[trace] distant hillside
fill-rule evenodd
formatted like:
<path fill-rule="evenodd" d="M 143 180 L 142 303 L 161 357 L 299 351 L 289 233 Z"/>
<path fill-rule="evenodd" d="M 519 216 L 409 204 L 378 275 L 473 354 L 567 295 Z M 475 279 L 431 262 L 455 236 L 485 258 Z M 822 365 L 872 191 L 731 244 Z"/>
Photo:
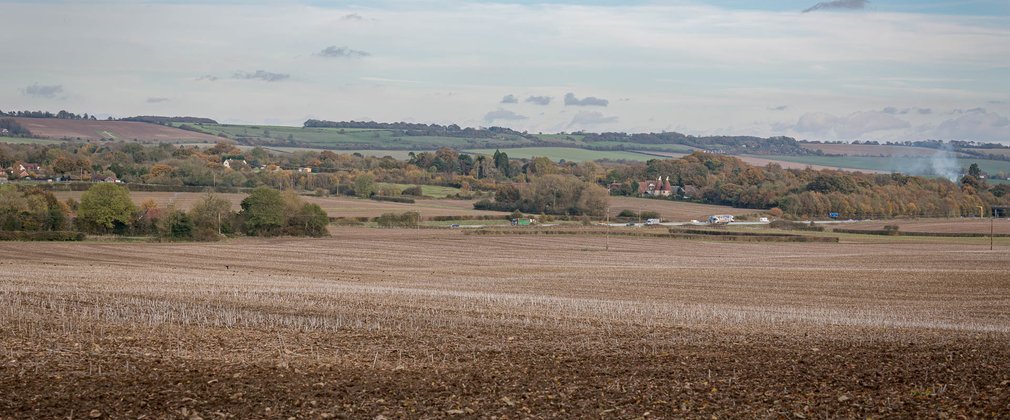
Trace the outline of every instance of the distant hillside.
<path fill-rule="evenodd" d="M 30 136 L 54 139 L 87 140 L 107 139 L 125 141 L 164 142 L 188 142 L 213 143 L 223 139 L 213 135 L 145 122 L 46 118 L 27 118 L 20 117 L 12 119 L 17 125 L 28 131 Z"/>
<path fill-rule="evenodd" d="M 121 121 L 127 121 L 144 122 L 164 125 L 174 123 L 203 124 L 218 124 L 218 122 L 210 118 L 194 117 L 176 117 L 154 116 L 136 116 L 121 119 Z"/>

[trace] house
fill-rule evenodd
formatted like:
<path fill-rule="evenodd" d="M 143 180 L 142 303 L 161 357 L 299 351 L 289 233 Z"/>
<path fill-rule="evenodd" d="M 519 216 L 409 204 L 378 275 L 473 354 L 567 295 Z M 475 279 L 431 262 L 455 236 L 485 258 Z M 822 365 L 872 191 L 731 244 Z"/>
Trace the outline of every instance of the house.
<path fill-rule="evenodd" d="M 100 174 L 96 174 L 92 176 L 91 181 L 94 182 L 120 183 L 122 182 L 114 175 L 104 176 Z"/>
<path fill-rule="evenodd" d="M 4 128 L 2 129 L 0 129 L 0 136 L 8 136 L 10 135 L 10 131 L 8 129 Z"/>
<path fill-rule="evenodd" d="M 21 163 L 15 166 L 15 172 L 21 172 L 38 173 L 41 167 L 37 164 L 29 163 Z"/>
<path fill-rule="evenodd" d="M 312 173 L 312 168 L 310 167 L 300 167 L 299 169 L 298 167 L 298 172 L 303 173 Z"/>
<path fill-rule="evenodd" d="M 240 159 L 227 159 L 223 162 L 223 166 L 229 169 L 234 169 L 233 166 L 234 165 L 238 163 L 244 164 L 244 165 L 248 166 L 248 164 L 244 159 L 238 160 Z"/>
<path fill-rule="evenodd" d="M 700 196 L 700 190 L 696 186 L 690 185 L 686 185 L 680 188 L 680 194 L 683 198 L 688 199 L 694 198 Z"/>
<path fill-rule="evenodd" d="M 643 196 L 664 197 L 670 197 L 674 192 L 669 180 L 668 175 L 665 180 L 661 176 L 655 181 L 640 181 L 638 193 Z"/>

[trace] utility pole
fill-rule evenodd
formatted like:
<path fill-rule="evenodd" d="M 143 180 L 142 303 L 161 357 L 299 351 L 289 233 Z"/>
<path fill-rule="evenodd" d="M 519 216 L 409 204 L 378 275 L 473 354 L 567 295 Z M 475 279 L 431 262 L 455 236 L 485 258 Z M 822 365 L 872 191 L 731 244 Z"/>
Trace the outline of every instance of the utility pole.
<path fill-rule="evenodd" d="M 991 252 L 994 248 L 993 244 L 994 242 L 994 221 L 996 213 L 996 209 L 994 206 L 992 209 L 992 214 L 990 218 L 990 250 Z"/>
<path fill-rule="evenodd" d="M 609 235 L 610 229 L 609 212 L 610 210 L 609 205 L 606 209 L 606 231 L 605 235 L 606 241 L 605 250 L 609 252 Z"/>

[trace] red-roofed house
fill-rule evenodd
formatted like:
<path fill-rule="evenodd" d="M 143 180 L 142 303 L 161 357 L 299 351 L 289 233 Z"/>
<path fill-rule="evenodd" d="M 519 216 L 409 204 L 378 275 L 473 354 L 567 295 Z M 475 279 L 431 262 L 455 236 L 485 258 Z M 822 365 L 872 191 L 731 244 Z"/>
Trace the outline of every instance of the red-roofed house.
<path fill-rule="evenodd" d="M 664 197 L 668 197 L 674 194 L 674 190 L 670 183 L 668 175 L 665 180 L 661 176 L 655 181 L 639 181 L 639 194 L 645 196 Z"/>

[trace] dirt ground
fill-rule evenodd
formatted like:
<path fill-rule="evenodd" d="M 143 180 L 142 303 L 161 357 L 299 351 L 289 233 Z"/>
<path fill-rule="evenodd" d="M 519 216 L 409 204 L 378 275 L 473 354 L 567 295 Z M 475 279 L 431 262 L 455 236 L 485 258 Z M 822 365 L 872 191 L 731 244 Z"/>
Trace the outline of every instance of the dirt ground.
<path fill-rule="evenodd" d="M 33 135 L 56 139 L 70 138 L 93 139 L 112 138 L 123 141 L 137 140 L 142 141 L 192 141 L 216 143 L 222 139 L 215 136 L 149 123 L 126 121 L 109 121 L 67 120 L 51 118 L 15 118 L 17 123 L 30 131 Z"/>
<path fill-rule="evenodd" d="M 988 244 L 852 243 L 757 244 L 609 237 L 609 252 L 602 237 L 477 237 L 450 230 L 383 230 L 343 228 L 327 239 L 234 240 L 217 244 L 0 243 L 0 418 L 587 418 L 647 418 L 1010 417 L 1010 241 L 988 252 Z"/>
<path fill-rule="evenodd" d="M 900 219 L 885 221 L 872 221 L 838 225 L 843 228 L 852 229 L 881 230 L 885 225 L 898 225 L 899 231 L 918 232 L 959 233 L 978 233 L 989 234 L 991 229 L 996 234 L 1010 234 L 1010 219 L 1000 218 L 992 220 L 988 218 L 949 218 L 945 219 Z"/>
<path fill-rule="evenodd" d="M 704 204 L 678 201 L 616 196 L 610 196 L 611 217 L 615 216 L 623 210 L 627 209 L 637 213 L 639 211 L 653 211 L 659 213 L 664 220 L 684 222 L 694 220 L 707 220 L 708 216 L 719 214 L 743 215 L 764 212 L 763 210 L 734 208 L 734 207 Z"/>

